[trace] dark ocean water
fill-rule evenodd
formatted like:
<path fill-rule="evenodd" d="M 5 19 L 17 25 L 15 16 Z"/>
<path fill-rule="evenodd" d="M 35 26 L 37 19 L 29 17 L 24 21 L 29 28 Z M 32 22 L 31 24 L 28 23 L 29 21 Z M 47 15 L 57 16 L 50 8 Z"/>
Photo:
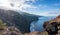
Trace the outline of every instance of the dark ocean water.
<path fill-rule="evenodd" d="M 38 32 L 42 32 L 43 30 L 43 26 L 44 22 L 55 18 L 57 16 L 47 16 L 43 17 L 39 17 L 39 20 L 37 21 L 32 22 L 30 27 L 30 31 L 33 32 L 37 31 Z"/>

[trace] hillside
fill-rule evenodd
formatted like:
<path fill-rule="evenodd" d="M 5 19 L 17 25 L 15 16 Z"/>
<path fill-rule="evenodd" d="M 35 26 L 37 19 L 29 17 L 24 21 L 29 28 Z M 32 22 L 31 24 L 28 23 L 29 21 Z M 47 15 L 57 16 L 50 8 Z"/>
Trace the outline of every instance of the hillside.
<path fill-rule="evenodd" d="M 18 13 L 17 11 L 7 10 L 0 9 L 0 19 L 4 21 L 3 22 L 7 23 L 7 26 L 14 26 L 14 25 L 23 33 L 30 32 L 30 23 L 34 21 L 37 21 L 39 16 L 34 15 L 23 12 Z"/>

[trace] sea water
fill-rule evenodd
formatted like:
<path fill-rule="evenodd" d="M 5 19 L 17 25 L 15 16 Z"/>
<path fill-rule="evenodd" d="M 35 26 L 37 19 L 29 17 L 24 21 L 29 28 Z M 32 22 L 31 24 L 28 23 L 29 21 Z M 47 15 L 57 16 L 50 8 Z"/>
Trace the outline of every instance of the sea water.
<path fill-rule="evenodd" d="M 36 21 L 33 21 L 30 26 L 30 31 L 33 32 L 42 32 L 43 30 L 43 25 L 45 21 L 48 21 L 55 18 L 57 16 L 45 16 L 37 18 L 40 20 Z"/>

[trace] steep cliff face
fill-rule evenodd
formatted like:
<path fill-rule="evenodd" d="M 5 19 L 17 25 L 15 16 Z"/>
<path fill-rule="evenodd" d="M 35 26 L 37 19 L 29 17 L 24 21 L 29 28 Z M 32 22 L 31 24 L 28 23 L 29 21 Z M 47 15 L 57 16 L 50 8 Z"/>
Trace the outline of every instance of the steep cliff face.
<path fill-rule="evenodd" d="M 43 26 L 45 30 L 46 31 L 47 31 L 49 35 L 54 35 L 59 34 L 60 35 L 59 33 L 60 27 L 60 14 L 59 16 L 49 21 L 45 22 Z"/>
<path fill-rule="evenodd" d="M 30 23 L 33 21 L 37 21 L 38 20 L 38 16 L 29 14 L 27 13 L 21 12 L 19 13 L 15 11 L 10 10 L 6 10 L 0 9 L 0 17 L 6 24 L 7 22 L 8 27 L 9 26 L 15 25 L 18 29 L 21 29 L 19 30 L 23 33 L 30 32 Z"/>

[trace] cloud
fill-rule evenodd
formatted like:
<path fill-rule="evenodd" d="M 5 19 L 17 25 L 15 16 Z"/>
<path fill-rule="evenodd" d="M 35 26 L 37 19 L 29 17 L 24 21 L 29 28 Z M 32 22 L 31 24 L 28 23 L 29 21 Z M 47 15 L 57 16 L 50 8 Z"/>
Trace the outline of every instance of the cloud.
<path fill-rule="evenodd" d="M 11 9 L 23 10 L 28 8 L 32 8 L 31 9 L 33 8 L 37 8 L 35 6 L 25 3 L 26 1 L 30 1 L 35 2 L 37 0 L 0 0 L 0 7 L 3 7 Z"/>
<path fill-rule="evenodd" d="M 50 11 L 44 11 L 46 12 L 40 11 L 40 9 L 44 10 L 42 9 L 47 9 L 49 7 L 47 5 L 40 4 L 37 6 L 30 4 L 26 3 L 26 1 L 32 1 L 34 3 L 39 0 L 0 0 L 0 8 L 9 9 L 14 10 L 18 10 L 32 14 L 45 16 L 55 16 L 60 14 L 60 10 L 58 9 L 53 10 L 53 9 Z M 54 4 L 56 5 L 60 5 L 60 3 L 58 4 Z M 39 1 L 43 1 L 45 0 L 41 0 Z M 36 11 L 38 11 L 39 8 L 39 12 Z M 36 12 L 34 12 L 35 10 Z M 50 9 L 51 8 L 49 8 L 49 9 Z M 28 10 L 29 10 L 29 11 L 28 12 Z"/>
<path fill-rule="evenodd" d="M 38 8 L 47 8 L 49 6 L 41 4 L 36 7 Z"/>
<path fill-rule="evenodd" d="M 0 6 L 9 6 L 9 4 L 8 0 L 0 0 Z"/>
<path fill-rule="evenodd" d="M 50 12 L 49 13 L 49 14 L 53 14 L 55 16 L 60 15 L 60 9 L 56 9 Z"/>
<path fill-rule="evenodd" d="M 48 16 L 56 16 L 60 15 L 60 9 L 53 9 L 55 10 L 45 11 L 47 12 L 43 12 L 39 15 Z"/>
<path fill-rule="evenodd" d="M 55 3 L 54 6 L 60 6 L 60 3 Z"/>
<path fill-rule="evenodd" d="M 26 0 L 29 2 L 30 1 L 34 3 L 39 0 Z"/>
<path fill-rule="evenodd" d="M 0 9 L 1 7 L 9 9 L 15 9 L 13 10 L 17 9 L 15 10 L 27 11 L 29 8 L 31 10 L 39 8 L 39 7 L 42 8 L 47 7 L 43 5 L 35 6 L 31 4 L 26 3 L 26 1 L 32 1 L 34 3 L 39 0 L 0 0 Z M 41 1 L 42 1 L 43 0 L 41 0 Z"/>
<path fill-rule="evenodd" d="M 60 15 L 60 9 L 58 8 L 59 9 L 54 9 L 46 11 L 36 12 L 29 13 L 32 14 L 43 16 L 56 16 Z"/>

